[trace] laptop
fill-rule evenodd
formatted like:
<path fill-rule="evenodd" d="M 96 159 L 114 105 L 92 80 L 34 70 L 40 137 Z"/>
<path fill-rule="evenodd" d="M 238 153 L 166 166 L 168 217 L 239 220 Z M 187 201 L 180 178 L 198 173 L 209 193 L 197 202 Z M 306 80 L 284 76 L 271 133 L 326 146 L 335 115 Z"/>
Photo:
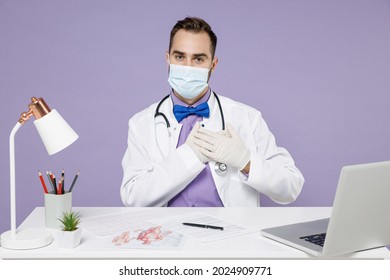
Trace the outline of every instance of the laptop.
<path fill-rule="evenodd" d="M 346 166 L 342 168 L 340 175 L 330 219 L 324 219 L 280 226 L 261 230 L 261 235 L 301 250 L 315 256 L 334 256 L 390 245 L 390 161 Z"/>

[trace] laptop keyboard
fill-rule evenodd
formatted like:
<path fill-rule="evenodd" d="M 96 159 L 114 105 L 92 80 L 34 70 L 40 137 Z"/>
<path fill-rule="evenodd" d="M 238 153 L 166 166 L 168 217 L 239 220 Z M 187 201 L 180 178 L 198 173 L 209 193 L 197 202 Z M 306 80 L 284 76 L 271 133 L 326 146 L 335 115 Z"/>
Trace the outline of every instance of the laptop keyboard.
<path fill-rule="evenodd" d="M 313 243 L 322 247 L 323 247 L 325 239 L 326 233 L 318 233 L 320 234 L 316 234 L 305 236 L 300 237 L 300 239 L 304 239 L 306 241 Z"/>

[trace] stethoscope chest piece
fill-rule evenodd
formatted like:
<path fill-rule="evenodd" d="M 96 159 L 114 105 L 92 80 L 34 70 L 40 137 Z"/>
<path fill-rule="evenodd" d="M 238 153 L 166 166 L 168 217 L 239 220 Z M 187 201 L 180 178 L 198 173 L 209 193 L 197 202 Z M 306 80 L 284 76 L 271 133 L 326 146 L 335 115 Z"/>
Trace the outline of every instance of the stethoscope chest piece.
<path fill-rule="evenodd" d="M 217 162 L 214 167 L 214 169 L 217 174 L 222 176 L 222 175 L 226 174 L 227 170 L 227 165 L 223 163 Z"/>

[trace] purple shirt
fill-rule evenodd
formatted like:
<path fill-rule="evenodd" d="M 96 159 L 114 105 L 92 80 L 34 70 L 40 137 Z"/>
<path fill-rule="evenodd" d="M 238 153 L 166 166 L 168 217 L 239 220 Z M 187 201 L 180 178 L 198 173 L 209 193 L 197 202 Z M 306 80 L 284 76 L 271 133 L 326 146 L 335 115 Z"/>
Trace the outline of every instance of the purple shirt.
<path fill-rule="evenodd" d="M 216 188 L 210 169 L 208 162 L 205 167 L 199 175 L 194 180 L 189 183 L 185 189 L 184 189 L 168 202 L 168 207 L 223 207 L 223 205 Z M 184 144 L 195 123 L 202 121 L 202 117 L 197 115 L 189 115 L 180 122 L 182 126 L 177 145 L 178 147 Z M 196 107 L 202 103 L 207 102 L 211 94 L 210 87 L 205 95 L 201 99 L 191 106 Z M 178 98 L 172 93 L 171 96 L 174 105 L 189 106 L 186 104 Z"/>

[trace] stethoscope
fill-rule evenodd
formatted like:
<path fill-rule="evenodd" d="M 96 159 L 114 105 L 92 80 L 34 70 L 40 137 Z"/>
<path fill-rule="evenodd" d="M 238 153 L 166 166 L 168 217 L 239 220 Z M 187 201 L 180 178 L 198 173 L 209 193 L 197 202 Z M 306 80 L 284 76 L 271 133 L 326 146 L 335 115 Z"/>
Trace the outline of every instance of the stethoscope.
<path fill-rule="evenodd" d="M 166 124 L 168 131 L 170 127 L 170 123 L 168 119 L 165 114 L 159 111 L 160 107 L 164 101 L 168 99 L 169 98 L 171 94 L 169 94 L 163 98 L 158 104 L 156 108 L 154 118 L 161 116 L 164 120 Z M 227 170 L 227 165 L 223 163 L 218 162 L 214 164 L 214 168 L 215 172 L 219 175 L 223 175 L 226 174 Z M 213 93 L 214 95 L 218 104 L 220 113 L 222 126 L 222 130 L 225 130 L 225 123 L 224 116 L 221 104 L 218 96 L 214 91 Z"/>

